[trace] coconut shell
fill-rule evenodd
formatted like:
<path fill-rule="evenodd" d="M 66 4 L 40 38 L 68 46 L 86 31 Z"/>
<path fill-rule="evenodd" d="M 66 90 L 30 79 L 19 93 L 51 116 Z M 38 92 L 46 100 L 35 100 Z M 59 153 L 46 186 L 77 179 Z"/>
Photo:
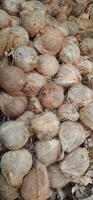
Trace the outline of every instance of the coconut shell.
<path fill-rule="evenodd" d="M 34 41 L 34 45 L 35 47 L 39 52 L 39 53 L 43 54 L 48 53 L 52 55 L 56 55 L 60 50 L 62 48 L 63 44 L 64 37 L 63 37 L 61 32 L 58 30 L 52 27 L 46 27 L 45 31 L 44 32 L 41 36 L 37 36 Z"/>
<path fill-rule="evenodd" d="M 17 117 L 23 113 L 27 107 L 28 103 L 28 101 L 25 95 L 23 94 L 25 93 L 21 93 L 16 96 L 11 96 L 3 92 L 0 94 L 0 109 L 3 113 L 9 117 Z"/>
<path fill-rule="evenodd" d="M 0 29 L 4 28 L 9 26 L 11 22 L 11 18 L 5 10 L 1 9 L 0 10 Z"/>
<path fill-rule="evenodd" d="M 77 65 L 79 63 L 80 55 L 80 50 L 78 45 L 72 41 L 71 41 L 67 39 L 66 42 L 65 42 L 63 47 L 61 51 L 60 52 L 59 57 L 60 61 L 65 63 L 70 64 Z"/>
<path fill-rule="evenodd" d="M 19 195 L 17 191 L 17 188 L 15 188 L 9 185 L 8 184 L 6 180 L 2 174 L 0 174 L 0 198 L 3 200 L 13 200 L 19 197 Z"/>
<path fill-rule="evenodd" d="M 48 195 L 49 187 L 49 183 L 47 171 L 45 166 L 38 161 L 36 163 L 25 178 L 24 177 L 23 183 L 21 187 L 21 191 L 22 197 L 26 200 L 31 200 L 33 196 L 33 200 L 46 200 Z"/>
<path fill-rule="evenodd" d="M 74 65 L 70 64 L 64 64 L 60 65 L 59 73 L 58 71 L 56 78 L 55 79 L 55 83 L 56 83 L 64 87 L 69 87 L 73 85 L 77 84 L 81 82 L 81 76 L 79 71 Z"/>
<path fill-rule="evenodd" d="M 65 120 L 63 119 L 67 120 L 76 121 L 79 119 L 79 114 L 75 106 L 73 105 L 75 104 L 67 103 L 68 102 L 65 103 L 59 107 L 58 112 L 58 114 L 59 118 Z"/>
<path fill-rule="evenodd" d="M 78 147 L 83 143 L 84 143 L 84 142 L 86 138 L 86 132 L 81 124 L 76 122 L 66 121 L 67 122 L 63 122 L 60 127 L 59 136 L 59 138 L 61 142 L 63 151 L 69 152 L 68 153 L 72 151 Z"/>
<path fill-rule="evenodd" d="M 45 111 L 41 114 L 39 114 L 34 117 L 31 122 L 31 127 L 32 129 L 35 133 L 37 137 L 41 140 L 49 140 L 56 136 L 58 134 L 59 126 L 59 121 L 57 117 L 54 113 L 50 111 L 48 112 L 49 111 Z"/>
<path fill-rule="evenodd" d="M 21 13 L 21 22 L 23 26 L 28 33 L 30 37 L 35 37 L 38 33 L 42 33 L 45 27 L 45 13 L 40 12 L 42 11 L 35 10 L 31 11 L 31 12 L 27 10 L 23 10 Z"/>
<path fill-rule="evenodd" d="M 57 161 L 61 154 L 61 146 L 59 140 L 55 139 L 53 139 L 49 141 L 37 141 L 35 145 L 36 154 L 39 161 L 44 164 L 48 166 L 48 165 L 52 164 Z"/>
<path fill-rule="evenodd" d="M 77 106 L 80 107 L 85 106 L 89 103 L 92 102 L 93 98 L 93 93 L 91 89 L 82 84 L 78 84 L 76 85 L 71 87 L 68 92 L 67 100 L 73 103 Z"/>
<path fill-rule="evenodd" d="M 19 47 L 15 50 L 14 55 L 15 65 L 20 68 L 24 70 L 26 72 L 32 71 L 33 69 L 37 67 L 39 62 L 39 58 L 37 54 L 37 53 L 34 48 L 26 46 L 21 46 L 23 47 Z"/>
<path fill-rule="evenodd" d="M 83 108 L 81 108 L 80 113 L 80 119 L 83 123 L 84 124 L 92 130 L 93 130 L 93 102 L 92 102 L 88 104 Z"/>
<path fill-rule="evenodd" d="M 5 153 L 2 157 L 1 162 L 1 168 L 2 172 L 8 183 L 9 184 L 12 186 L 17 187 L 15 186 L 20 186 L 22 184 L 23 178 L 29 171 L 31 169 L 32 165 L 32 158 L 31 153 L 27 152 L 29 151 L 25 149 L 20 149 L 22 150 L 13 151 L 9 151 Z"/>
<path fill-rule="evenodd" d="M 29 131 L 28 127 L 25 125 L 20 121 L 8 121 L 10 122 L 6 122 L 1 125 L 0 130 L 0 140 L 1 142 L 7 149 L 12 150 L 17 150 L 21 148 L 25 145 L 28 140 L 30 134 Z"/>
<path fill-rule="evenodd" d="M 84 148 L 79 148 L 77 149 L 68 155 L 67 156 L 64 161 L 63 160 L 60 164 L 60 168 L 64 175 L 72 179 L 73 180 L 75 179 L 73 178 L 79 177 L 85 173 L 89 166 L 89 160 L 88 151 Z"/>
<path fill-rule="evenodd" d="M 55 164 L 48 166 L 48 174 L 50 183 L 50 187 L 53 188 L 64 188 L 69 181 L 69 178 L 65 177 L 61 171 L 58 164 Z"/>
<path fill-rule="evenodd" d="M 45 85 L 46 81 L 45 77 L 37 72 L 33 71 L 34 72 L 27 73 L 26 78 L 26 82 L 25 86 L 23 90 L 27 97 L 28 96 L 36 96 L 42 87 Z"/>
<path fill-rule="evenodd" d="M 44 55 L 40 55 L 39 58 L 39 64 L 37 68 L 37 71 L 45 76 L 49 76 L 50 77 L 55 75 L 58 71 L 60 67 L 58 62 L 56 58 L 55 57 L 51 55 L 46 54 Z"/>
<path fill-rule="evenodd" d="M 2 3 L 3 9 L 7 11 L 8 13 L 12 15 L 16 15 L 20 10 L 21 3 L 25 1 L 26 0 L 3 0 Z"/>
<path fill-rule="evenodd" d="M 22 72 L 24 71 L 18 68 L 19 67 L 11 66 L 1 66 L 0 69 L 0 86 L 7 91 L 7 92 L 12 94 L 13 92 L 13 94 L 20 91 L 23 87 L 26 81 L 26 77 L 24 72 Z"/>
<path fill-rule="evenodd" d="M 48 83 L 42 88 L 40 96 L 40 100 L 42 104 L 45 108 L 51 108 L 49 109 L 57 108 L 63 103 L 64 97 L 64 91 L 62 87 L 52 82 L 50 83 Z"/>

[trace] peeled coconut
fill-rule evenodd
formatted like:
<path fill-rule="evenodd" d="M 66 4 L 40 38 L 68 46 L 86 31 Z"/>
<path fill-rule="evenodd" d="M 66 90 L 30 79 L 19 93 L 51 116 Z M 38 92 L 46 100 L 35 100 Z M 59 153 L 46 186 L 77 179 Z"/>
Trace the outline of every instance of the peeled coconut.
<path fill-rule="evenodd" d="M 78 44 L 77 44 L 74 42 L 70 40 L 70 37 L 69 39 L 67 38 L 61 51 L 60 52 L 59 57 L 60 61 L 65 63 L 70 64 L 77 65 L 79 63 L 80 55 L 80 50 Z"/>
<path fill-rule="evenodd" d="M 55 164 L 48 166 L 48 174 L 50 183 L 50 187 L 53 188 L 61 188 L 65 187 L 68 182 L 69 182 L 69 178 L 65 177 L 61 171 L 58 164 Z"/>
<path fill-rule="evenodd" d="M 26 95 L 29 96 L 36 96 L 42 87 L 45 85 L 46 81 L 45 77 L 37 72 L 33 71 L 34 72 L 27 73 L 26 76 L 26 82 L 25 86 L 23 90 Z"/>
<path fill-rule="evenodd" d="M 75 105 L 72 103 L 67 102 L 65 103 L 59 107 L 58 111 L 58 115 L 60 119 L 66 120 L 77 121 L 79 118 L 79 114 L 77 110 Z"/>
<path fill-rule="evenodd" d="M 23 181 L 23 183 L 21 187 L 21 192 L 22 196 L 24 199 L 25 200 L 31 200 L 33 196 L 33 200 L 37 200 L 38 199 L 42 200 L 46 200 L 48 195 L 49 187 L 49 183 L 48 174 L 45 166 L 38 161 L 37 161 L 35 165 L 25 177 Z"/>
<path fill-rule="evenodd" d="M 39 58 L 39 64 L 36 70 L 40 73 L 44 75 L 45 76 L 49 76 L 50 77 L 55 75 L 58 71 L 60 67 L 58 62 L 56 58 L 57 57 L 52 56 L 54 55 L 45 54 L 44 55 L 40 55 Z"/>
<path fill-rule="evenodd" d="M 16 48 L 16 49 L 14 53 L 14 57 L 15 65 L 20 68 L 24 70 L 26 72 L 32 71 L 33 69 L 37 67 L 39 62 L 39 58 L 35 49 L 32 47 L 24 46 L 23 46 Z"/>
<path fill-rule="evenodd" d="M 63 45 L 63 40 L 64 38 L 61 32 L 58 30 L 52 27 L 46 27 L 45 31 L 40 35 L 35 38 L 34 43 L 35 48 L 39 51 L 39 53 L 43 54 L 48 53 L 52 55 L 56 55 L 59 52 Z"/>
<path fill-rule="evenodd" d="M 40 100 L 42 104 L 45 108 L 49 108 L 51 109 L 59 107 L 63 102 L 64 98 L 64 91 L 62 87 L 52 82 L 51 83 L 47 83 L 42 89 L 40 95 Z"/>
<path fill-rule="evenodd" d="M 5 10 L 1 9 L 0 10 L 0 29 L 4 28 L 9 26 L 11 22 L 11 18 L 7 12 Z"/>
<path fill-rule="evenodd" d="M 13 187 L 9 185 L 8 184 L 6 180 L 2 174 L 0 174 L 0 198 L 3 200 L 13 200 L 18 198 L 19 196 L 18 191 L 17 193 L 17 188 Z"/>
<path fill-rule="evenodd" d="M 63 174 L 73 180 L 74 178 L 79 177 L 85 173 L 89 166 L 89 161 L 88 150 L 87 152 L 86 148 L 83 148 L 79 147 L 79 148 L 75 150 L 68 155 L 66 156 L 65 160 L 60 163 L 60 168 Z"/>
<path fill-rule="evenodd" d="M 48 166 L 49 165 L 57 161 L 61 154 L 61 146 L 59 140 L 55 139 L 51 139 L 53 140 L 45 141 L 37 141 L 35 145 L 35 149 L 38 160 L 42 163 Z"/>
<path fill-rule="evenodd" d="M 83 144 L 86 138 L 86 132 L 81 124 L 76 122 L 66 121 L 67 122 L 63 122 L 60 127 L 59 136 L 59 138 L 61 142 L 63 151 L 69 152 L 68 153 L 72 151 L 82 144 L 82 142 Z"/>
<path fill-rule="evenodd" d="M 2 92 L 0 95 L 0 109 L 3 113 L 9 117 L 17 117 L 23 113 L 27 107 L 28 103 L 28 101 L 25 95 L 23 94 L 25 93 L 19 93 L 19 94 L 15 96 L 11 96 L 6 93 Z"/>
<path fill-rule="evenodd" d="M 29 151 L 25 149 L 19 149 L 21 150 L 13 151 L 9 151 L 5 153 L 2 157 L 1 162 L 1 169 L 4 176 L 8 183 L 9 184 L 12 186 L 16 187 L 21 185 L 23 180 L 23 177 L 28 173 L 32 166 L 32 158 L 31 153 L 27 152 Z"/>
<path fill-rule="evenodd" d="M 77 84 L 81 82 L 81 76 L 79 71 L 74 65 L 70 64 L 61 64 L 60 67 L 59 72 L 58 72 L 56 77 L 55 80 L 56 83 L 64 87 L 69 87 L 73 85 Z"/>
<path fill-rule="evenodd" d="M 69 101 L 75 104 L 76 106 L 81 107 L 85 106 L 89 103 L 92 102 L 93 98 L 93 93 L 91 89 L 82 84 L 79 84 L 75 85 L 70 88 L 68 92 L 67 99 Z"/>
<path fill-rule="evenodd" d="M 20 121 L 8 121 L 10 122 L 6 122 L 1 125 L 0 130 L 0 140 L 3 145 L 8 149 L 11 150 L 17 150 L 21 148 L 25 145 L 28 140 L 30 134 L 29 131 L 28 127 Z"/>
<path fill-rule="evenodd" d="M 17 68 L 19 67 L 11 66 L 1 66 L 0 69 L 0 86 L 7 91 L 7 92 L 12 94 L 13 92 L 13 94 L 20 91 L 23 87 L 26 81 L 26 76 L 22 69 Z"/>
<path fill-rule="evenodd" d="M 90 103 L 85 106 L 85 107 L 80 109 L 80 119 L 83 123 L 84 124 L 92 130 L 93 130 L 93 102 Z"/>
<path fill-rule="evenodd" d="M 81 74 L 81 75 L 85 75 L 92 72 L 93 70 L 93 62 L 89 60 L 89 57 L 87 56 L 82 56 L 81 55 L 80 60 L 77 66 L 77 67 L 79 70 Z"/>
<path fill-rule="evenodd" d="M 58 134 L 59 126 L 59 121 L 57 117 L 53 112 L 49 111 L 45 111 L 42 113 L 37 115 L 32 119 L 31 123 L 31 127 L 32 129 L 35 133 L 37 137 L 41 140 L 49 140 L 56 136 Z"/>

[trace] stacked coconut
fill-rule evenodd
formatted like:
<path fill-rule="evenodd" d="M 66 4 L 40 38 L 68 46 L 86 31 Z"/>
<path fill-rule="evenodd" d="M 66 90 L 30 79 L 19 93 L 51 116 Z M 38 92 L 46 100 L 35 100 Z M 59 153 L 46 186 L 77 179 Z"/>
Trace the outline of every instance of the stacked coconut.
<path fill-rule="evenodd" d="M 46 200 L 52 195 L 55 190 L 59 188 L 63 189 L 69 182 L 85 185 L 92 183 L 93 170 L 93 143 L 92 139 L 93 125 L 93 27 L 93 3 L 88 0 L 41 0 L 43 1 L 35 0 L 30 1 L 20 0 L 1 0 L 0 3 L 0 110 L 3 115 L 3 119 L 7 118 L 6 123 L 4 119 L 0 129 L 0 147 L 1 157 L 0 166 L 1 170 L 0 175 L 0 196 L 1 200 L 13 200 L 17 199 L 32 200 Z"/>

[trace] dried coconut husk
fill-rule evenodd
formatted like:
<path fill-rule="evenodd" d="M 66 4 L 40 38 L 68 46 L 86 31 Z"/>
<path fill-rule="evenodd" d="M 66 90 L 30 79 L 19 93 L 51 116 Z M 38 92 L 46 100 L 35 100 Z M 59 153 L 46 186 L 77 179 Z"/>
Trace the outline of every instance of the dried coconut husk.
<path fill-rule="evenodd" d="M 56 58 L 57 57 L 52 56 L 54 55 L 45 54 L 44 55 L 40 55 L 39 58 L 39 64 L 36 69 L 37 71 L 45 76 L 49 76 L 50 77 L 55 75 L 58 71 L 60 67 L 60 66 Z"/>
<path fill-rule="evenodd" d="M 57 108 L 63 103 L 64 99 L 64 91 L 62 87 L 52 82 L 51 83 L 47 83 L 42 89 L 40 95 L 40 101 L 45 108 L 49 108 L 51 109 L 55 108 L 53 109 Z"/>
<path fill-rule="evenodd" d="M 46 27 L 45 32 L 44 30 L 43 34 L 37 36 L 34 41 L 34 46 L 39 52 L 39 53 L 43 54 L 48 53 L 52 55 L 55 55 L 59 52 L 63 45 L 63 40 L 64 38 L 61 32 L 58 30 L 52 27 Z"/>
<path fill-rule="evenodd" d="M 21 150 L 13 151 L 9 151 L 5 153 L 2 157 L 1 162 L 1 169 L 4 176 L 8 183 L 9 184 L 12 186 L 17 187 L 15 186 L 20 186 L 22 184 L 23 178 L 29 171 L 31 169 L 32 165 L 32 158 L 31 153 L 27 152 L 29 151 L 25 149 L 19 149 Z"/>
<path fill-rule="evenodd" d="M 92 72 L 93 70 L 93 62 L 91 61 L 90 60 L 88 56 L 82 56 L 81 55 L 80 60 L 77 66 L 77 67 L 79 70 L 82 76 L 86 75 L 87 74 Z"/>
<path fill-rule="evenodd" d="M 85 106 L 89 103 L 93 101 L 93 91 L 89 88 L 82 84 L 78 84 L 73 86 L 69 89 L 67 97 L 68 102 L 69 101 L 75 105 L 79 107 L 81 107 Z"/>
<path fill-rule="evenodd" d="M 39 113 L 43 112 L 43 109 L 41 104 L 38 98 L 36 97 L 29 97 L 28 109 L 34 113 Z"/>
<path fill-rule="evenodd" d="M 7 45 L 10 33 L 10 29 L 9 28 L 5 28 L 7 29 L 0 30 L 0 57 L 2 57 L 6 50 Z"/>
<path fill-rule="evenodd" d="M 63 34 L 61 35 L 68 36 L 69 35 L 69 31 L 68 27 L 64 25 L 64 22 L 62 23 L 55 18 L 50 15 L 47 14 L 46 17 L 46 25 L 52 27 L 53 27 L 58 30 Z"/>
<path fill-rule="evenodd" d="M 0 10 L 0 29 L 4 28 L 9 26 L 11 22 L 11 18 L 7 12 L 5 10 L 1 9 Z"/>
<path fill-rule="evenodd" d="M 15 15 L 20 11 L 21 3 L 25 1 L 26 0 L 3 0 L 2 3 L 3 9 L 7 11 L 9 14 L 14 15 Z"/>
<path fill-rule="evenodd" d="M 29 131 L 28 127 L 20 121 L 8 121 L 10 122 L 6 121 L 8 122 L 3 123 L 0 128 L 0 140 L 1 142 L 7 149 L 12 150 L 17 150 L 21 148 L 25 145 L 28 140 L 30 134 Z"/>
<path fill-rule="evenodd" d="M 20 91 L 23 87 L 26 81 L 26 76 L 24 72 L 22 71 L 24 70 L 22 70 L 17 67 L 13 66 L 1 65 L 0 68 L 0 86 L 7 91 L 7 92 L 12 94 L 13 92 L 13 94 Z"/>
<path fill-rule="evenodd" d="M 64 87 L 68 87 L 67 88 L 73 85 L 77 84 L 81 82 L 81 76 L 79 71 L 74 65 L 70 64 L 61 64 L 60 67 L 59 72 L 57 74 L 55 79 L 54 79 L 56 84 L 58 84 Z"/>
<path fill-rule="evenodd" d="M 32 119 L 31 124 L 31 128 L 39 139 L 41 140 L 45 139 L 43 140 L 49 140 L 56 136 L 58 134 L 59 126 L 59 121 L 57 117 L 53 112 L 49 111 L 45 111 L 42 113 L 37 115 Z"/>
<path fill-rule="evenodd" d="M 40 90 L 45 84 L 46 82 L 46 78 L 42 75 L 37 72 L 33 71 L 34 72 L 27 73 L 26 76 L 26 82 L 25 86 L 23 90 L 27 97 L 28 96 L 36 96 Z"/>
<path fill-rule="evenodd" d="M 48 167 L 48 174 L 50 183 L 50 187 L 53 188 L 63 188 L 67 185 L 65 184 L 68 184 L 69 180 L 69 178 L 65 177 L 61 171 L 58 164 L 54 164 L 49 166 Z"/>
<path fill-rule="evenodd" d="M 92 102 L 88 104 L 83 108 L 81 108 L 79 115 L 80 113 L 80 120 L 88 127 L 92 130 L 93 130 L 93 102 Z"/>
<path fill-rule="evenodd" d="M 53 140 L 45 141 L 37 141 L 35 144 L 35 149 L 37 157 L 39 161 L 47 166 L 49 166 L 49 165 L 54 163 L 55 162 L 60 158 L 61 154 L 61 145 L 58 139 L 51 139 Z"/>
<path fill-rule="evenodd" d="M 0 174 L 0 196 L 1 200 L 13 200 L 19 197 L 19 195 L 17 190 L 18 189 L 9 185 L 8 184 L 6 180 L 2 174 Z"/>
<path fill-rule="evenodd" d="M 72 38 L 68 37 L 66 40 L 62 49 L 60 52 L 59 56 L 59 60 L 62 62 L 69 64 L 77 65 L 79 63 L 80 55 L 80 50 L 78 44 L 76 44 L 73 40 L 73 36 Z"/>
<path fill-rule="evenodd" d="M 51 0 L 50 3 L 51 4 L 46 4 L 45 6 L 47 10 L 47 13 L 51 15 L 52 16 L 56 16 L 58 12 L 59 8 L 59 5 L 58 0 Z"/>
<path fill-rule="evenodd" d="M 77 121 L 79 118 L 79 114 L 76 107 L 73 103 L 65 102 L 67 103 L 65 103 L 59 107 L 58 111 L 58 115 L 61 120 L 66 120 Z"/>
<path fill-rule="evenodd" d="M 11 96 L 6 93 L 2 92 L 0 95 L 0 109 L 3 113 L 9 117 L 17 117 L 23 113 L 27 107 L 28 103 L 27 97 L 22 92 L 15 96 Z"/>
<path fill-rule="evenodd" d="M 68 177 L 73 180 L 75 179 L 73 178 L 79 177 L 85 173 L 89 166 L 89 162 L 88 151 L 84 148 L 80 148 L 79 146 L 79 148 L 73 151 L 73 152 L 66 156 L 65 160 L 60 163 L 60 168 L 64 175 Z"/>
<path fill-rule="evenodd" d="M 39 62 L 39 58 L 36 51 L 33 47 L 23 46 L 17 48 L 16 49 L 14 53 L 14 61 L 16 66 L 22 69 L 26 72 L 32 71 L 32 70 L 38 66 Z"/>
<path fill-rule="evenodd" d="M 23 183 L 21 187 L 21 191 L 22 197 L 26 200 L 31 200 L 33 196 L 33 200 L 46 200 L 48 195 L 49 187 L 49 181 L 47 171 L 45 166 L 38 161 L 37 161 L 26 177 L 24 178 Z"/>
<path fill-rule="evenodd" d="M 68 152 L 68 153 L 72 151 L 78 147 L 83 143 L 84 143 L 85 140 L 87 136 L 86 132 L 81 124 L 76 122 L 66 121 L 67 122 L 63 122 L 60 127 L 59 136 L 59 138 L 61 142 L 63 151 Z"/>

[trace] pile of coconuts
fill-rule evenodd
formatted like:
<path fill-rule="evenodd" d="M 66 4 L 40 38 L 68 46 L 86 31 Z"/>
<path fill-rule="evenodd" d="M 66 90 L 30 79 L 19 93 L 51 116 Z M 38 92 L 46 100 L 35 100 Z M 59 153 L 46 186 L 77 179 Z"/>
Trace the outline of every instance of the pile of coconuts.
<path fill-rule="evenodd" d="M 0 129 L 0 200 L 57 200 L 53 196 L 56 191 L 62 192 L 69 183 L 73 183 L 78 186 L 86 186 L 92 183 L 93 173 L 93 2 L 89 0 L 17 0 L 1 0 L 0 3 L 0 115 L 2 119 Z M 62 198 L 59 194 L 61 200 L 65 200 L 66 196 Z"/>

